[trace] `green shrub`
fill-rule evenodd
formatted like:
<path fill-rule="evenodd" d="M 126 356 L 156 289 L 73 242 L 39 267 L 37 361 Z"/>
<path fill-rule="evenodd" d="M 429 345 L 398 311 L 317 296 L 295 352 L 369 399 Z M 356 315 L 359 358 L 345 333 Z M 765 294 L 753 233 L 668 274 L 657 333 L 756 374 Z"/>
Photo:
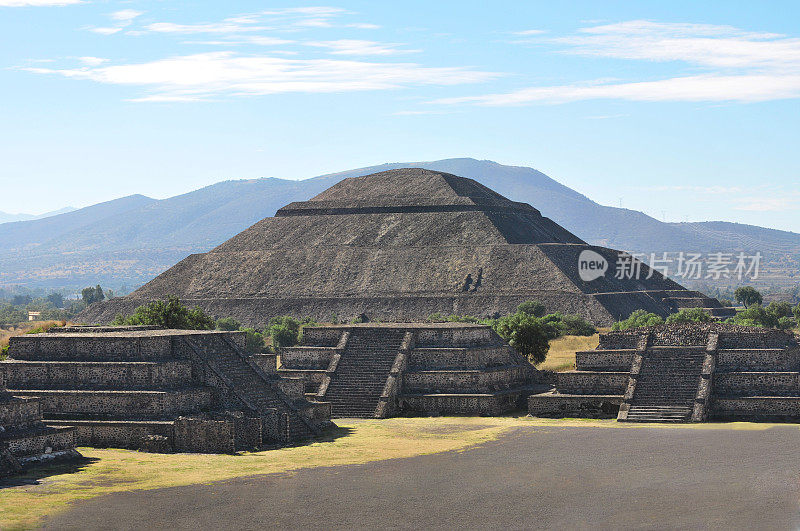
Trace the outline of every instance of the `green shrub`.
<path fill-rule="evenodd" d="M 760 305 L 751 305 L 751 306 L 739 312 L 733 317 L 727 320 L 726 322 L 737 325 L 773 328 L 778 326 L 779 319 L 777 318 Z"/>
<path fill-rule="evenodd" d="M 685 323 L 700 323 L 713 321 L 711 315 L 700 308 L 683 308 L 679 312 L 669 315 L 666 320 L 666 324 Z"/>
<path fill-rule="evenodd" d="M 112 324 L 123 325 L 153 325 L 173 329 L 213 330 L 216 324 L 213 319 L 198 308 L 190 309 L 183 305 L 176 296 L 170 295 L 164 300 L 152 302 L 138 307 L 131 316 L 126 318 L 118 314 Z"/>
<path fill-rule="evenodd" d="M 252 328 L 242 328 L 241 331 L 245 332 L 246 341 L 245 350 L 249 353 L 263 353 L 266 349 L 264 334 Z"/>
<path fill-rule="evenodd" d="M 536 364 L 544 361 L 549 349 L 548 335 L 540 319 L 532 315 L 522 312 L 498 319 L 494 324 L 494 330 L 522 355 L 526 356 L 531 363 Z"/>
<path fill-rule="evenodd" d="M 584 336 L 591 336 L 597 333 L 597 330 L 595 326 L 579 315 L 567 314 L 562 317 L 561 324 L 563 335 Z"/>
<path fill-rule="evenodd" d="M 784 316 L 779 318 L 777 324 L 777 328 L 784 330 L 788 330 L 793 328 L 796 326 L 796 322 L 792 318 Z"/>
<path fill-rule="evenodd" d="M 265 333 L 272 338 L 272 345 L 278 348 L 295 346 L 301 341 L 302 326 L 317 324 L 313 320 L 307 317 L 301 321 L 291 316 L 286 315 L 272 318 Z"/>
<path fill-rule="evenodd" d="M 9 351 L 9 345 L 7 344 L 0 347 L 0 361 L 4 360 L 8 357 Z"/>
<path fill-rule="evenodd" d="M 216 320 L 216 329 L 223 331 L 235 331 L 240 330 L 242 326 L 240 322 L 230 317 L 224 317 Z"/>
<path fill-rule="evenodd" d="M 777 319 L 785 317 L 793 318 L 793 309 L 790 303 L 782 301 L 780 302 L 773 301 L 766 307 L 766 311 Z"/>
<path fill-rule="evenodd" d="M 542 317 L 545 315 L 546 311 L 544 304 L 537 300 L 532 300 L 521 303 L 517 308 L 517 312 L 520 312 L 537 317 Z"/>
<path fill-rule="evenodd" d="M 633 312 L 630 315 L 627 319 L 614 323 L 612 329 L 616 331 L 659 325 L 664 323 L 663 318 L 656 314 L 647 312 L 641 309 Z"/>

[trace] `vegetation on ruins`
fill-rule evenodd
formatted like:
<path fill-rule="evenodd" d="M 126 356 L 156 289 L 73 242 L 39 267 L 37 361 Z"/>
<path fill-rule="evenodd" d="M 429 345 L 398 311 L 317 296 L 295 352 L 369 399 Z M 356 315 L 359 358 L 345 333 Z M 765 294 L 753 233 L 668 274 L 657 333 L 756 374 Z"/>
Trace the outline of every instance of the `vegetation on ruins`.
<path fill-rule="evenodd" d="M 760 292 L 751 286 L 744 286 L 736 289 L 734 295 L 736 301 L 742 304 L 747 308 L 753 305 L 761 305 L 763 302 L 763 298 Z"/>
<path fill-rule="evenodd" d="M 537 300 L 532 300 L 521 303 L 517 308 L 517 312 L 520 312 L 535 316 L 536 317 L 542 317 L 545 315 L 546 311 L 544 304 Z"/>
<path fill-rule="evenodd" d="M 766 307 L 761 306 L 760 304 L 752 305 L 726 321 L 728 323 L 746 326 L 751 326 L 768 328 L 791 329 L 796 327 L 798 323 L 797 316 L 800 316 L 800 305 L 793 308 L 789 303 L 783 302 L 772 302 Z"/>
<path fill-rule="evenodd" d="M 677 312 L 668 316 L 666 320 L 666 324 L 687 323 L 709 322 L 712 320 L 712 316 L 707 312 L 700 308 L 684 308 Z"/>
<path fill-rule="evenodd" d="M 630 315 L 627 319 L 614 323 L 612 330 L 617 331 L 659 325 L 664 323 L 664 319 L 658 315 L 641 309 L 633 312 Z"/>
<path fill-rule="evenodd" d="M 549 349 L 549 337 L 545 326 L 539 318 L 522 312 L 500 318 L 496 322 L 493 327 L 498 334 L 509 342 L 511 346 L 521 354 L 527 357 L 530 363 L 537 364 L 543 362 Z"/>
<path fill-rule="evenodd" d="M 153 325 L 171 329 L 212 330 L 217 326 L 214 320 L 199 308 L 190 309 L 183 305 L 176 296 L 169 295 L 163 300 L 154 301 L 148 304 L 137 307 L 133 314 L 127 318 L 119 313 L 111 324 L 118 325 Z"/>
<path fill-rule="evenodd" d="M 224 317 L 216 320 L 216 329 L 223 331 L 237 331 L 242 328 L 242 324 L 234 318 L 228 317 Z"/>
<path fill-rule="evenodd" d="M 295 346 L 300 342 L 303 326 L 316 324 L 309 318 L 305 318 L 301 320 L 287 315 L 272 318 L 265 332 L 272 340 L 272 346 L 278 348 Z"/>
<path fill-rule="evenodd" d="M 491 326 L 497 334 L 504 339 L 521 354 L 527 357 L 531 363 L 537 364 L 543 362 L 548 352 L 549 341 L 566 335 L 577 336 L 591 336 L 597 332 L 596 328 L 581 316 L 568 314 L 563 314 L 559 312 L 545 315 L 546 307 L 539 301 L 534 300 L 521 303 L 514 314 L 491 319 L 482 319 L 468 315 L 445 315 L 438 312 L 428 316 L 428 322 L 459 322 L 485 324 Z"/>

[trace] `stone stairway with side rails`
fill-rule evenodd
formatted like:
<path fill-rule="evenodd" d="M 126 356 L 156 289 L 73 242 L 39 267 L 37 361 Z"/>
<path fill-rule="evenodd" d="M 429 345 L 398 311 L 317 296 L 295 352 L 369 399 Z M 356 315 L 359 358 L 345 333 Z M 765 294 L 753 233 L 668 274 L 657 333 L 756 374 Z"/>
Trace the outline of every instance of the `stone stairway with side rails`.
<path fill-rule="evenodd" d="M 306 402 L 301 392 L 295 401 L 277 386 L 276 377 L 271 377 L 260 372 L 258 368 L 249 363 L 246 356 L 233 341 L 222 334 L 184 338 L 197 356 L 210 366 L 215 373 L 222 379 L 231 393 L 255 414 L 268 414 L 273 410 L 277 411 L 281 422 L 280 435 L 285 443 L 319 435 L 322 429 L 303 415 L 297 402 Z"/>
<path fill-rule="evenodd" d="M 351 333 L 325 394 L 325 400 L 331 403 L 332 417 L 347 417 L 368 418 L 376 416 L 376 410 L 383 390 L 404 338 L 405 330 L 398 328 L 354 328 Z"/>
<path fill-rule="evenodd" d="M 641 366 L 635 380 L 635 387 L 632 400 L 628 408 L 627 416 L 619 419 L 634 422 L 689 422 L 691 418 L 701 379 L 705 354 L 705 346 L 652 346 L 647 348 L 642 357 Z"/>

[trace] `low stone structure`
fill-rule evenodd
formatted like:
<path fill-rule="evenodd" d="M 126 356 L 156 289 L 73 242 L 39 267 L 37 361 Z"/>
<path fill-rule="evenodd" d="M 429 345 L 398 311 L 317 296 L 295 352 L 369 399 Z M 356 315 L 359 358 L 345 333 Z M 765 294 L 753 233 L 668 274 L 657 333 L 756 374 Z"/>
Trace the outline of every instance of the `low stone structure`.
<path fill-rule="evenodd" d="M 529 397 L 529 413 L 536 416 L 557 416 L 616 417 L 621 421 L 704 421 L 708 419 L 793 420 L 800 418 L 800 347 L 793 333 L 778 330 L 715 324 L 669 325 L 602 334 L 597 350 L 576 352 L 576 370 L 557 373 L 553 390 Z"/>
<path fill-rule="evenodd" d="M 520 406 L 537 380 L 538 371 L 487 326 L 461 323 L 412 324 L 354 324 L 304 328 L 303 346 L 279 349 L 280 363 L 277 374 L 302 378 L 307 396 L 313 400 L 330 402 L 333 417 L 385 417 L 397 415 L 463 414 L 474 415 L 497 415 Z M 262 362 L 276 367 L 274 359 Z"/>
<path fill-rule="evenodd" d="M 13 396 L 5 390 L 0 389 L 0 477 L 4 477 L 21 471 L 30 466 L 60 460 L 79 458 L 80 454 L 75 450 L 75 428 L 67 427 L 53 427 L 45 425 L 42 421 L 42 402 L 39 398 Z"/>
<path fill-rule="evenodd" d="M 308 402 L 304 397 L 302 382 L 282 379 L 262 372 L 244 352 L 245 333 L 154 329 L 150 327 L 71 327 L 11 338 L 9 359 L 0 363 L 0 377 L 15 396 L 39 398 L 46 423 L 51 426 L 74 426 L 78 445 L 121 447 L 157 451 L 227 452 L 273 444 L 293 442 L 316 435 L 329 424 L 330 408 L 328 404 Z"/>

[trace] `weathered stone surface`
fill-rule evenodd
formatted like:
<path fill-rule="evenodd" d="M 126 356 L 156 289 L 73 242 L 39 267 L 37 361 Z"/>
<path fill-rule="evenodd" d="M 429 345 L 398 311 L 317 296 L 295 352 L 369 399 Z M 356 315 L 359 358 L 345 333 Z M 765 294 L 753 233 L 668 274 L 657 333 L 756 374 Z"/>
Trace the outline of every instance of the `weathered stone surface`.
<path fill-rule="evenodd" d="M 538 381 L 538 372 L 487 326 L 459 323 L 410 323 L 386 324 L 369 324 L 307 327 L 304 332 L 305 345 L 281 349 L 279 374 L 303 378 L 307 391 L 320 400 L 331 400 L 334 416 L 354 415 L 363 416 L 450 414 L 497 415 L 519 407 L 519 403 Z M 360 353 L 368 348 L 369 358 L 384 357 L 386 362 L 379 368 L 368 359 L 358 358 L 358 365 L 348 361 L 355 355 L 354 348 Z M 383 393 L 375 393 L 371 402 L 365 402 L 365 388 L 383 389 Z M 361 389 L 351 388 L 339 382 L 349 378 L 346 373 L 352 373 L 352 379 Z M 330 399 L 332 393 L 340 395 L 337 401 Z M 347 407 L 351 403 L 364 403 L 359 407 Z"/>
<path fill-rule="evenodd" d="M 118 313 L 131 313 L 137 305 L 172 294 L 217 316 L 231 316 L 251 326 L 263 326 L 273 316 L 287 314 L 312 317 L 325 322 L 334 314 L 345 321 L 364 314 L 372 321 L 420 322 L 436 312 L 482 316 L 508 313 L 525 300 L 540 299 L 550 311 L 579 314 L 604 326 L 641 308 L 664 316 L 685 303 L 725 312 L 717 301 L 687 290 L 644 265 L 641 279 L 616 278 L 613 270 L 622 254 L 616 250 L 590 246 L 527 204 L 514 202 L 469 179 L 412 167 L 344 180 L 309 201 L 290 204 L 207 253 L 191 255 L 129 296 L 91 305 L 79 318 L 82 322 L 108 322 Z M 582 281 L 578 272 L 578 257 L 583 250 L 592 250 L 608 262 L 610 273 L 591 282 Z"/>
<path fill-rule="evenodd" d="M 532 415 L 553 415 L 594 416 L 603 404 L 609 405 L 607 394 L 617 397 L 620 405 L 618 420 L 641 420 L 700 421 L 717 418 L 756 420 L 795 420 L 800 418 L 800 345 L 793 334 L 785 331 L 713 324 L 673 325 L 602 334 L 597 350 L 576 353 L 576 371 L 559 373 L 553 390 L 529 398 L 529 410 Z"/>
<path fill-rule="evenodd" d="M 318 434 L 323 427 L 330 425 L 330 409 L 327 405 L 308 402 L 304 396 L 302 379 L 285 380 L 264 371 L 242 351 L 246 337 L 243 332 L 226 332 L 153 329 L 149 327 L 68 327 L 55 332 L 20 336 L 11 339 L 9 359 L 0 363 L 0 379 L 10 385 L 14 394 L 24 397 L 37 397 L 35 403 L 18 399 L 7 409 L 0 408 L 0 418 L 18 422 L 35 411 L 39 418 L 44 417 L 54 433 L 67 433 L 82 445 L 121 447 L 153 451 L 228 452 L 274 443 L 294 442 Z"/>

